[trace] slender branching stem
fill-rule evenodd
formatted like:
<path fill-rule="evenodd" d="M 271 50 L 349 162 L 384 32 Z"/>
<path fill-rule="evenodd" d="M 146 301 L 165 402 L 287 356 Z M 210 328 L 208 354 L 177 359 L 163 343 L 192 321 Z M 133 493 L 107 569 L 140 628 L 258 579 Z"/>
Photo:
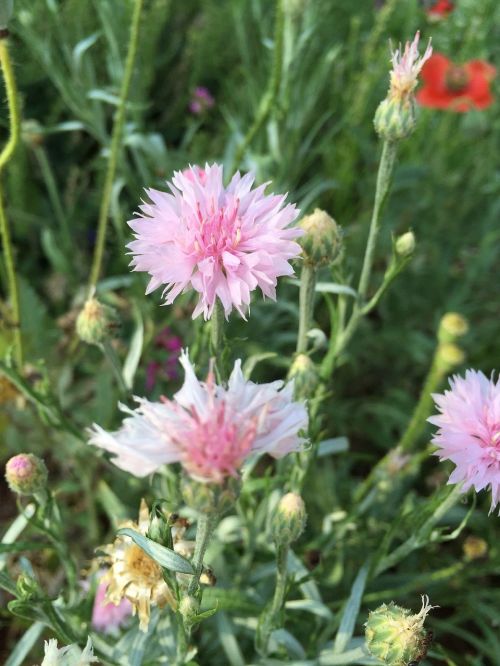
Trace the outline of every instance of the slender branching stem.
<path fill-rule="evenodd" d="M 137 52 L 141 14 L 143 6 L 143 0 L 135 0 L 134 4 L 128 49 L 118 105 L 115 113 L 110 148 L 98 221 L 97 236 L 89 283 L 89 292 L 93 291 L 99 279 L 102 266 L 107 227 L 110 215 L 110 210 L 112 195 L 112 190 L 116 172 L 125 118 L 126 106 Z"/>

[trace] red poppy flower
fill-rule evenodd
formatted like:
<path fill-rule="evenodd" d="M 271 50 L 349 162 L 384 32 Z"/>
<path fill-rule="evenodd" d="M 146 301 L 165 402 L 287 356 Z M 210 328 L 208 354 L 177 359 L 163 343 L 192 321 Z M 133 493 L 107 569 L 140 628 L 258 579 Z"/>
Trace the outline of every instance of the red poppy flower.
<path fill-rule="evenodd" d="M 454 3 L 449 0 L 436 0 L 426 11 L 428 17 L 437 20 L 447 17 L 454 9 Z"/>
<path fill-rule="evenodd" d="M 423 86 L 417 93 L 416 97 L 420 105 L 432 108 L 448 110 L 458 112 L 466 112 L 473 109 L 485 109 L 493 103 L 493 97 L 490 90 L 490 83 L 496 73 L 495 68 L 487 62 L 479 60 L 474 60 L 462 65 L 456 65 L 443 55 L 438 53 L 432 55 L 422 68 L 421 76 L 424 82 Z"/>

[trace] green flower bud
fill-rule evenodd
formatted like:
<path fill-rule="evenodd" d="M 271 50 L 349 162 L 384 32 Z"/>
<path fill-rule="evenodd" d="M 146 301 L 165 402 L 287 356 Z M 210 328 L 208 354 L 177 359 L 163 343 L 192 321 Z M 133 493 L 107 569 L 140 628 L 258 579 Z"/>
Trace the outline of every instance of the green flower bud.
<path fill-rule="evenodd" d="M 111 332 L 117 325 L 117 318 L 114 309 L 106 305 L 102 304 L 95 298 L 90 298 L 86 302 L 76 321 L 76 331 L 81 340 L 89 344 L 99 345 L 106 340 Z"/>
<path fill-rule="evenodd" d="M 277 545 L 288 545 L 297 540 L 304 530 L 307 518 L 304 501 L 297 493 L 288 493 L 282 497 L 276 509 L 271 522 L 271 529 L 274 540 Z"/>
<path fill-rule="evenodd" d="M 43 144 L 44 140 L 44 132 L 42 127 L 37 120 L 28 119 L 22 123 L 21 132 L 21 136 L 23 141 L 30 147 L 35 148 Z"/>
<path fill-rule="evenodd" d="M 438 345 L 437 354 L 437 361 L 443 373 L 446 374 L 456 367 L 463 364 L 466 357 L 464 351 L 457 345 L 453 343 L 442 343 Z"/>
<path fill-rule="evenodd" d="M 410 610 L 398 606 L 392 602 L 382 605 L 374 611 L 370 612 L 365 627 L 366 646 L 370 654 L 378 659 L 387 666 L 407 666 L 413 661 L 418 662 L 425 658 L 427 651 L 428 637 L 423 625 L 428 612 L 434 607 L 429 604 L 428 596 L 422 596 L 422 608 L 418 614 L 412 614 Z"/>
<path fill-rule="evenodd" d="M 416 243 L 414 234 L 412 231 L 408 231 L 397 238 L 395 242 L 395 250 L 398 255 L 403 258 L 410 257 L 414 252 Z"/>
<path fill-rule="evenodd" d="M 468 322 L 466 318 L 459 314 L 454 312 L 449 312 L 444 315 L 441 320 L 438 331 L 438 339 L 440 343 L 454 343 L 459 338 L 463 336 L 468 332 L 469 328 Z"/>
<path fill-rule="evenodd" d="M 179 610 L 184 620 L 185 624 L 189 626 L 193 624 L 199 612 L 200 606 L 199 602 L 194 596 L 187 595 L 181 599 L 179 606 Z"/>
<path fill-rule="evenodd" d="M 221 515 L 226 512 L 234 506 L 238 497 L 240 488 L 240 483 L 238 479 L 230 478 L 226 479 L 223 484 L 205 483 L 197 481 L 188 476 L 184 476 L 181 482 L 181 492 L 186 505 L 200 513 L 205 514 L 217 514 Z"/>
<path fill-rule="evenodd" d="M 304 354 L 298 354 L 295 358 L 290 368 L 288 375 L 288 379 L 294 381 L 294 395 L 296 399 L 304 399 L 312 396 L 319 384 L 319 374 L 315 365 L 308 355 Z"/>
<path fill-rule="evenodd" d="M 47 481 L 48 473 L 44 461 L 34 454 L 25 454 L 23 453 L 10 458 L 7 463 L 5 469 L 5 477 L 10 488 L 14 492 L 21 495 L 34 495 L 45 489 Z"/>
<path fill-rule="evenodd" d="M 316 208 L 313 213 L 302 218 L 299 226 L 306 232 L 299 240 L 303 250 L 304 262 L 316 267 L 331 264 L 339 257 L 342 249 L 342 231 L 333 218 L 324 211 Z"/>
<path fill-rule="evenodd" d="M 413 98 L 405 101 L 400 101 L 399 99 L 388 97 L 380 103 L 375 113 L 374 122 L 375 129 L 377 133 L 382 139 L 390 141 L 398 141 L 407 137 L 413 132 L 416 126 L 416 117 L 415 106 Z"/>

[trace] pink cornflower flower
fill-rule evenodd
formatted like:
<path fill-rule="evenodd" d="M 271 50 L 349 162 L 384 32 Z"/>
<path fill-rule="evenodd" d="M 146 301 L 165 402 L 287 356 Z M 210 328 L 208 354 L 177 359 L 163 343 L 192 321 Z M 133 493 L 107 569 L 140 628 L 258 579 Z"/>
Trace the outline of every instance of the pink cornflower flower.
<path fill-rule="evenodd" d="M 223 187 L 223 166 L 207 164 L 200 174 L 200 167 L 191 167 L 189 175 L 177 171 L 169 186 L 172 194 L 151 189 L 147 190 L 152 203 L 144 203 L 140 208 L 142 215 L 128 223 L 135 232 L 135 240 L 128 244 L 133 256 L 132 264 L 134 270 L 147 272 L 151 277 L 146 294 L 162 286 L 166 304 L 171 304 L 180 293 L 192 288 L 200 295 L 193 313 L 193 319 L 203 312 L 205 320 L 211 317 L 217 297 L 221 302 L 227 318 L 234 307 L 244 318 L 250 303 L 250 294 L 257 286 L 268 298 L 275 299 L 277 277 L 294 274 L 288 261 L 300 255 L 301 248 L 294 240 L 303 233 L 300 229 L 289 225 L 297 218 L 299 211 L 291 204 L 284 205 L 285 195 L 264 195 L 266 184 L 253 189 L 254 175 L 235 173 L 228 187 Z"/>
<path fill-rule="evenodd" d="M 106 595 L 108 586 L 107 582 L 101 580 L 98 585 L 96 592 L 92 613 L 92 626 L 95 630 L 106 633 L 116 633 L 119 628 L 126 618 L 132 614 L 132 605 L 128 599 L 122 599 L 118 605 L 106 601 Z"/>
<path fill-rule="evenodd" d="M 418 82 L 418 77 L 422 68 L 425 63 L 432 55 L 432 49 L 430 41 L 423 55 L 420 56 L 418 48 L 420 37 L 418 30 L 412 43 L 406 41 L 404 52 L 400 44 L 399 48 L 392 52 L 391 60 L 392 64 L 392 70 L 390 74 L 390 85 L 389 96 L 393 99 L 404 102 L 410 98 Z"/>
<path fill-rule="evenodd" d="M 240 361 L 236 362 L 226 387 L 217 385 L 210 371 L 206 382 L 199 382 L 187 355 L 183 353 L 179 359 L 185 371 L 185 383 L 172 401 L 164 398 L 159 402 L 151 402 L 143 398 L 135 398 L 140 406 L 133 411 L 121 405 L 122 410 L 129 414 L 118 431 L 109 433 L 95 424 L 91 430 L 89 443 L 111 452 L 116 457 L 112 460 L 118 467 L 139 477 L 143 477 L 154 472 L 164 464 L 179 462 L 190 476 L 201 482 L 222 483 L 227 476 L 238 477 L 241 466 L 251 453 L 267 453 L 276 458 L 301 449 L 304 441 L 298 432 L 307 428 L 308 420 L 305 404 L 293 401 L 293 383 L 284 386 L 280 381 L 260 385 L 244 379 Z"/>
<path fill-rule="evenodd" d="M 440 449 L 436 454 L 442 460 L 450 459 L 456 466 L 449 479 L 449 483 L 463 483 L 464 493 L 472 487 L 477 491 L 490 487 L 492 495 L 490 514 L 500 501 L 500 380 L 488 379 L 481 371 L 467 370 L 464 378 L 457 375 L 450 380 L 451 389 L 442 394 L 432 395 L 441 414 L 428 418 L 432 424 L 440 428 L 432 441 Z"/>
<path fill-rule="evenodd" d="M 192 95 L 191 100 L 189 104 L 189 109 L 194 115 L 199 115 L 213 107 L 215 103 L 215 99 L 207 88 L 202 86 L 197 86 Z"/>

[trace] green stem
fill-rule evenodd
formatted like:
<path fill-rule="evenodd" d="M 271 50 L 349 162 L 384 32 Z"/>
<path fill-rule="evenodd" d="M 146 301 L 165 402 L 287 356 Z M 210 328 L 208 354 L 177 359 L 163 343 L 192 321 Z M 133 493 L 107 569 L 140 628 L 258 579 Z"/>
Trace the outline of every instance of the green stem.
<path fill-rule="evenodd" d="M 52 169 L 45 150 L 43 146 L 34 146 L 34 153 L 39 165 L 40 169 L 55 216 L 59 225 L 66 248 L 70 249 L 72 246 L 72 240 L 67 218 L 63 207 Z"/>
<path fill-rule="evenodd" d="M 273 599 L 270 606 L 264 610 L 263 621 L 262 628 L 258 637 L 258 650 L 265 656 L 268 652 L 268 646 L 271 633 L 282 626 L 282 621 L 280 617 L 284 603 L 287 584 L 287 561 L 289 549 L 289 545 L 277 545 L 277 563 L 276 582 Z"/>
<path fill-rule="evenodd" d="M 267 90 L 262 98 L 254 121 L 236 152 L 233 165 L 231 171 L 238 169 L 245 152 L 277 103 L 282 78 L 283 62 L 284 21 L 285 23 L 284 0 L 276 0 L 276 12 L 274 38 L 273 66 L 271 71 Z"/>
<path fill-rule="evenodd" d="M 208 546 L 211 535 L 217 523 L 217 515 L 213 514 L 204 514 L 200 513 L 198 518 L 194 556 L 193 554 L 192 564 L 195 572 L 188 588 L 188 594 L 193 596 L 197 594 L 199 589 L 199 582 L 203 569 L 203 561 L 206 550 Z"/>
<path fill-rule="evenodd" d="M 296 352 L 299 353 L 305 353 L 307 350 L 307 334 L 310 328 L 313 317 L 316 280 L 316 272 L 315 268 L 308 264 L 304 264 L 302 268 L 299 298 L 299 327 Z"/>
<path fill-rule="evenodd" d="M 21 331 L 21 322 L 18 285 L 15 267 L 13 248 L 8 221 L 5 213 L 2 188 L 0 184 L 0 232 L 4 253 L 9 295 L 12 310 L 14 330 L 13 334 L 15 359 L 20 370 L 23 364 L 23 349 Z M 9 51 L 8 41 L 5 34 L 0 39 L 0 66 L 2 70 L 6 90 L 9 113 L 9 138 L 0 155 L 0 177 L 6 165 L 14 153 L 19 141 L 21 128 L 19 99 Z"/>
<path fill-rule="evenodd" d="M 101 343 L 100 347 L 102 351 L 112 368 L 120 390 L 125 396 L 128 392 L 128 390 L 124 380 L 120 363 L 116 353 L 109 340 L 106 340 Z"/>
<path fill-rule="evenodd" d="M 115 114 L 112 133 L 110 149 L 98 222 L 97 237 L 89 283 L 89 291 L 92 292 L 98 281 L 101 270 L 108 221 L 111 202 L 113 184 L 116 172 L 119 153 L 125 118 L 126 102 L 129 92 L 138 45 L 140 21 L 143 4 L 143 0 L 135 0 L 127 54 L 119 101 Z"/>
<path fill-rule="evenodd" d="M 361 299 L 364 299 L 368 290 L 376 245 L 380 229 L 380 223 L 381 213 L 390 187 L 397 149 L 397 143 L 389 141 L 384 141 L 382 151 L 377 177 L 375 197 L 368 239 L 358 288 L 358 292 Z"/>

